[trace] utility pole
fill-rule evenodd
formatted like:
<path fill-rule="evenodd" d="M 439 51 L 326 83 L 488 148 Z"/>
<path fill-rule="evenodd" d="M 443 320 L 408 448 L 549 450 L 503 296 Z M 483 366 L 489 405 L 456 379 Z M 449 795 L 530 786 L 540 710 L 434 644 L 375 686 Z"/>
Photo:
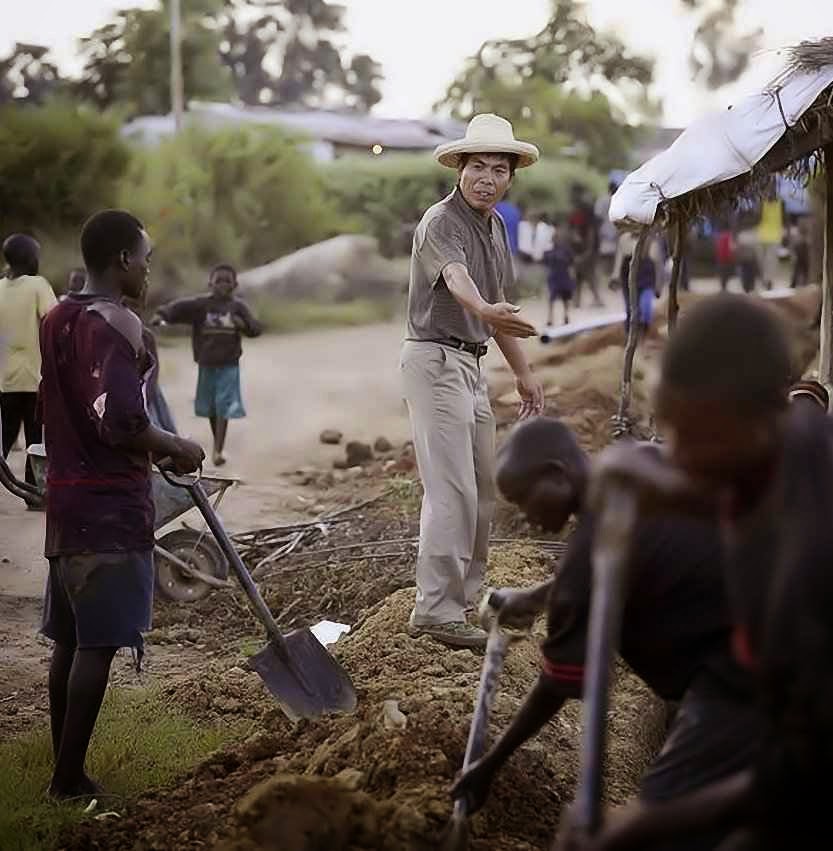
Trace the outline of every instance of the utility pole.
<path fill-rule="evenodd" d="M 178 134 L 182 127 L 184 104 L 181 46 L 181 23 L 180 0 L 170 0 L 170 31 L 171 73 L 170 83 L 171 93 L 171 108 L 174 118 L 175 130 Z"/>

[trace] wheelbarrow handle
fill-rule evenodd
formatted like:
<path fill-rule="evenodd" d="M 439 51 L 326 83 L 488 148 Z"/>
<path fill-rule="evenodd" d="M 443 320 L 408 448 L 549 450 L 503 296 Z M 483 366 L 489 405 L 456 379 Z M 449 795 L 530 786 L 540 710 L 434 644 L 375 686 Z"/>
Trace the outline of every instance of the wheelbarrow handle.
<path fill-rule="evenodd" d="M 182 488 L 188 491 L 195 505 L 202 515 L 208 527 L 242 586 L 258 618 L 265 628 L 270 640 L 287 656 L 286 642 L 272 614 L 261 595 L 226 531 L 203 488 L 198 477 L 185 477 L 177 476 L 160 466 L 160 472 L 171 485 Z"/>

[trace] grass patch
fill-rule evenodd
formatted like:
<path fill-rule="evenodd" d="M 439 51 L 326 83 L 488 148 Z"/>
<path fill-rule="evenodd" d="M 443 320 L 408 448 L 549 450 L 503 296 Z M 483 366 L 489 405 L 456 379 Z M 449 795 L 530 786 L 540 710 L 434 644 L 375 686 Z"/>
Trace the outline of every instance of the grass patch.
<path fill-rule="evenodd" d="M 362 298 L 344 302 L 326 302 L 307 300 L 293 300 L 289 301 L 261 298 L 253 305 L 254 311 L 267 330 L 277 333 L 289 333 L 324 328 L 358 326 L 389 321 L 396 315 L 396 305 L 393 300 Z"/>
<path fill-rule="evenodd" d="M 92 741 L 87 764 L 89 772 L 109 793 L 127 798 L 169 783 L 241 732 L 232 727 L 203 728 L 162 702 L 150 691 L 109 690 Z M 0 847 L 5 851 L 40 851 L 54 847 L 62 830 L 87 818 L 79 806 L 53 804 L 44 797 L 52 769 L 51 742 L 48 729 L 44 727 L 0 746 Z M 96 812 L 122 809 L 119 798 L 102 798 Z"/>
<path fill-rule="evenodd" d="M 423 490 L 421 483 L 418 479 L 412 478 L 402 475 L 397 475 L 388 480 L 387 485 L 392 499 L 404 514 L 411 514 L 419 510 L 422 502 Z"/>
<path fill-rule="evenodd" d="M 247 636 L 239 640 L 239 648 L 240 652 L 244 657 L 249 658 L 253 656 L 263 649 L 264 643 L 263 636 Z"/>

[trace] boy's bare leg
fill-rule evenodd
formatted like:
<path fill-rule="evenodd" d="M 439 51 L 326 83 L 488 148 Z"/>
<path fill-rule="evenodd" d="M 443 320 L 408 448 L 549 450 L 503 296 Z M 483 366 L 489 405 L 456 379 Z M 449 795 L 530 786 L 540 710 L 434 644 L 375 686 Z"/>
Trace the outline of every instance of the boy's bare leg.
<path fill-rule="evenodd" d="M 53 746 L 53 760 L 57 763 L 66 711 L 68 681 L 75 654 L 75 647 L 66 647 L 56 643 L 54 648 L 49 670 L 48 683 L 51 734 Z"/>
<path fill-rule="evenodd" d="M 569 324 L 569 300 L 564 298 L 563 303 L 563 324 L 565 325 Z"/>
<path fill-rule="evenodd" d="M 70 798 L 94 794 L 100 791 L 96 784 L 85 774 L 84 765 L 90 740 L 100 709 L 107 685 L 111 663 L 117 649 L 113 647 L 80 648 L 75 651 L 66 689 L 66 706 L 59 750 L 49 791 L 52 796 L 58 798 Z"/>
<path fill-rule="evenodd" d="M 548 303 L 548 310 L 546 326 L 549 327 L 553 325 L 554 321 L 554 300 L 550 299 Z"/>
<path fill-rule="evenodd" d="M 221 466 L 225 464 L 226 460 L 223 453 L 227 433 L 228 419 L 218 417 L 214 419 L 214 446 L 213 461 L 216 466 Z"/>

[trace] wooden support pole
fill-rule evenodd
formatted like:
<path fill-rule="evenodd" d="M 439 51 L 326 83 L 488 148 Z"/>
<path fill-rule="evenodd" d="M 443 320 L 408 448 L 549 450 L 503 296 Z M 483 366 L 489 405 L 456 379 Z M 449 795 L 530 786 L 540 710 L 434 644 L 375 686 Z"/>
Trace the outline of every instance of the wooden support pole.
<path fill-rule="evenodd" d="M 820 347 L 819 380 L 827 389 L 833 399 L 833 144 L 829 144 L 824 147 L 825 186 L 824 257 L 822 285 L 822 304 L 820 334 Z"/>
<path fill-rule="evenodd" d="M 669 285 L 667 311 L 668 333 L 673 333 L 676 324 L 679 311 L 678 292 L 678 286 L 685 254 L 686 242 L 686 221 L 681 217 L 675 224 L 674 233 L 672 270 Z"/>
<path fill-rule="evenodd" d="M 644 255 L 648 237 L 650 233 L 651 227 L 644 227 L 639 234 L 631 259 L 628 277 L 630 317 L 625 351 L 618 417 L 620 424 L 627 423 L 631 397 L 633 363 L 639 336 L 639 295 L 637 286 L 639 266 Z"/>

